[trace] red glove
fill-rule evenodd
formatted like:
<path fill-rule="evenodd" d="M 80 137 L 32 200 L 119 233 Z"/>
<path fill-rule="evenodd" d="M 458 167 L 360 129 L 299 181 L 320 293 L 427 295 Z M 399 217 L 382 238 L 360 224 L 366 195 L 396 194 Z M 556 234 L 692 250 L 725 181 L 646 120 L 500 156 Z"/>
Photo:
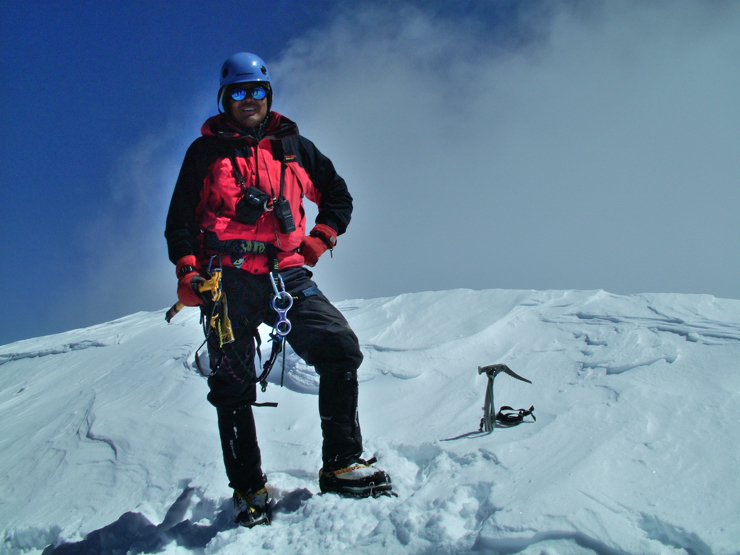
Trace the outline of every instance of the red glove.
<path fill-rule="evenodd" d="M 204 299 L 200 294 L 197 286 L 205 281 L 196 271 L 197 260 L 194 255 L 188 255 L 181 258 L 176 265 L 176 271 L 178 278 L 178 286 L 177 293 L 179 301 L 186 306 L 198 306 L 204 303 Z"/>
<path fill-rule="evenodd" d="M 320 256 L 328 249 L 333 249 L 337 241 L 337 231 L 330 226 L 323 224 L 317 224 L 310 233 L 310 235 L 305 237 L 300 246 L 300 252 L 303 256 L 307 266 L 315 266 Z"/>

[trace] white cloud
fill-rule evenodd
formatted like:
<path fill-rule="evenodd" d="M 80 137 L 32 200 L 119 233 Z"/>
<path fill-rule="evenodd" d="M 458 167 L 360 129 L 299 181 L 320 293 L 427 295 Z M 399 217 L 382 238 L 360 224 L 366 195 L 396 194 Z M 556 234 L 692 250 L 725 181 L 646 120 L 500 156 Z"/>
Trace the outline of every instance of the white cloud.
<path fill-rule="evenodd" d="M 531 3 L 497 27 L 482 15 L 479 2 L 475 17 L 399 3 L 341 11 L 324 29 L 315 30 L 287 46 L 279 60 L 268 60 L 276 89 L 275 108 L 296 120 L 303 133 L 334 161 L 356 200 L 355 216 L 348 233 L 340 238 L 334 259 L 322 259 L 316 270 L 318 284 L 332 299 L 385 296 L 412 291 L 459 288 L 604 289 L 618 293 L 651 291 L 705 293 L 740 299 L 740 242 L 736 221 L 740 208 L 739 109 L 740 3 L 682 0 L 673 2 Z M 175 283 L 163 236 L 167 205 L 186 148 L 214 107 L 213 87 L 207 86 L 192 107 L 173 110 L 172 125 L 155 131 L 122 155 L 110 181 L 111 206 L 87 231 L 89 262 L 79 269 L 78 290 L 61 299 L 47 316 L 61 327 L 88 325 L 138 311 L 162 308 L 175 300 Z"/>
<path fill-rule="evenodd" d="M 331 25 L 292 44 L 270 68 L 276 82 L 276 108 L 295 118 L 303 132 L 331 157 L 356 198 L 356 217 L 333 262 L 319 266 L 319 276 L 334 298 L 393 294 L 406 291 L 460 287 L 553 288 L 602 288 L 617 292 L 676 291 L 739 297 L 736 216 L 740 207 L 737 107 L 740 6 L 734 3 L 686 1 L 674 2 L 632 2 L 589 4 L 544 3 L 498 30 L 483 21 L 411 7 L 367 7 L 344 12 Z"/>

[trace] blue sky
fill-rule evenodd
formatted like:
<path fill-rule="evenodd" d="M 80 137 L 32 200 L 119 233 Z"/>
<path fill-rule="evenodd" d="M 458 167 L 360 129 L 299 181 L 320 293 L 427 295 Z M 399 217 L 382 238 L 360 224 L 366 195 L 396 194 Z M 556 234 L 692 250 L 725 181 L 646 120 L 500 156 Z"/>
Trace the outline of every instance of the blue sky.
<path fill-rule="evenodd" d="M 194 2 L 148 2 L 104 3 L 88 1 L 16 3 L 3 0 L 0 37 L 4 66 L 2 76 L 3 132 L 1 138 L 0 182 L 6 195 L 2 210 L 2 259 L 6 274 L 16 285 L 2 293 L 8 317 L 3 320 L 0 342 L 51 332 L 101 321 L 85 301 L 99 264 L 115 256 L 115 249 L 130 250 L 132 238 L 125 230 L 143 200 L 126 191 L 128 177 L 137 171 L 129 157 L 141 142 L 162 139 L 157 155 L 175 160 L 199 130 L 193 123 L 193 111 L 204 114 L 206 91 L 215 99 L 214 84 L 222 61 L 237 50 L 254 49 L 267 59 L 275 58 L 291 39 L 325 20 L 331 2 Z M 143 215 L 161 217 L 137 225 L 163 231 L 162 208 L 172 183 L 162 184 L 149 201 L 158 205 Z M 141 277 L 141 267 L 124 268 L 132 285 L 110 290 L 110 296 L 137 296 L 135 284 Z M 120 311 L 107 312 L 101 305 L 102 319 L 121 315 Z M 158 307 L 150 298 L 139 305 L 143 309 Z M 142 253 L 139 264 L 152 261 L 148 253 Z M 77 315 L 76 302 L 88 316 Z M 179 117 L 192 125 L 177 125 Z"/>
<path fill-rule="evenodd" d="M 676 292 L 740 298 L 740 237 L 736 221 L 740 206 L 739 115 L 740 7 L 730 1 L 552 2 L 467 1 L 448 8 L 448 2 L 359 2 L 346 9 L 333 2 L 134 2 L 105 5 L 92 2 L 3 2 L 0 23 L 2 119 L 0 181 L 5 196 L 2 208 L 3 317 L 0 343 L 100 323 L 141 310 L 160 310 L 174 302 L 175 280 L 162 235 L 169 198 L 184 152 L 215 105 L 219 66 L 232 52 L 253 50 L 267 61 L 275 82 L 275 109 L 288 115 L 332 159 L 356 198 L 355 220 L 330 260 L 321 260 L 315 272 L 320 286 L 334 300 L 463 287 L 478 289 L 603 289 L 615 293 Z"/>

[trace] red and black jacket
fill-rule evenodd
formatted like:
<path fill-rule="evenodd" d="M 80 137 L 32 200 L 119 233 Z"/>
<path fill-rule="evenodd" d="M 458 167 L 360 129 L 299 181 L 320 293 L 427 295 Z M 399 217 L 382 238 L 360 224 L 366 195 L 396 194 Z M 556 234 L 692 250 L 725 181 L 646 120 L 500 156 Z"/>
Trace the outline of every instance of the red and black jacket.
<path fill-rule="evenodd" d="M 320 152 L 311 141 L 300 135 L 294 122 L 272 111 L 261 138 L 257 139 L 236 126 L 223 114 L 209 118 L 201 128 L 202 136 L 195 140 L 187 151 L 173 194 L 167 218 L 165 232 L 170 260 L 175 263 L 186 255 L 195 255 L 203 264 L 209 253 L 204 246 L 204 235 L 223 241 L 237 239 L 267 243 L 275 247 L 281 269 L 303 265 L 304 259 L 297 250 L 307 230 L 303 205 L 304 196 L 318 205 L 319 212 L 315 222 L 331 226 L 340 234 L 344 233 L 351 219 L 352 201 L 345 182 L 336 172 L 331 161 Z M 282 183 L 283 194 L 289 203 L 296 229 L 292 233 L 282 234 L 273 211 L 265 211 L 253 226 L 236 220 L 236 206 L 251 185 L 277 199 Z M 246 254 L 241 269 L 259 274 L 268 272 L 268 260 L 262 254 Z M 225 256 L 222 262 L 230 266 L 230 257 Z"/>

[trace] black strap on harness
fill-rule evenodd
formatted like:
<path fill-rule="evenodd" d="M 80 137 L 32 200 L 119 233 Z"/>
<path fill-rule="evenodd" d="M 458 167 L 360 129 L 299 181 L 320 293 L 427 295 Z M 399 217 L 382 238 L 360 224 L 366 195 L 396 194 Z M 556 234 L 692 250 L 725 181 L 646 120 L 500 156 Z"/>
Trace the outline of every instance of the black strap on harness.
<path fill-rule="evenodd" d="M 280 186 L 278 199 L 284 199 L 284 192 L 285 180 L 286 168 L 285 155 L 282 141 L 271 141 L 273 155 L 277 155 L 280 159 L 281 165 Z"/>
<path fill-rule="evenodd" d="M 204 246 L 206 250 L 224 255 L 228 255 L 233 266 L 240 269 L 244 262 L 244 256 L 248 254 L 264 255 L 275 259 L 275 265 L 277 262 L 277 249 L 270 243 L 260 241 L 236 239 L 228 240 L 219 240 L 218 236 L 213 231 L 205 231 L 204 236 Z M 272 262 L 269 265 L 271 268 L 274 264 Z"/>
<path fill-rule="evenodd" d="M 244 256 L 248 254 L 261 255 L 268 257 L 268 271 L 276 276 L 279 270 L 278 254 L 279 250 L 274 244 L 266 242 L 253 240 L 234 239 L 228 240 L 220 240 L 214 231 L 204 231 L 204 248 L 209 251 L 229 256 L 232 265 L 237 268 L 241 268 L 244 262 Z M 296 249 L 290 252 L 298 252 L 298 249 Z"/>
<path fill-rule="evenodd" d="M 321 295 L 323 294 L 317 286 L 312 286 L 310 287 L 292 294 L 292 296 L 295 302 L 299 302 L 310 296 Z M 256 326 L 246 318 L 241 319 L 235 319 L 231 320 L 232 328 L 234 330 L 249 328 L 253 328 Z"/>

